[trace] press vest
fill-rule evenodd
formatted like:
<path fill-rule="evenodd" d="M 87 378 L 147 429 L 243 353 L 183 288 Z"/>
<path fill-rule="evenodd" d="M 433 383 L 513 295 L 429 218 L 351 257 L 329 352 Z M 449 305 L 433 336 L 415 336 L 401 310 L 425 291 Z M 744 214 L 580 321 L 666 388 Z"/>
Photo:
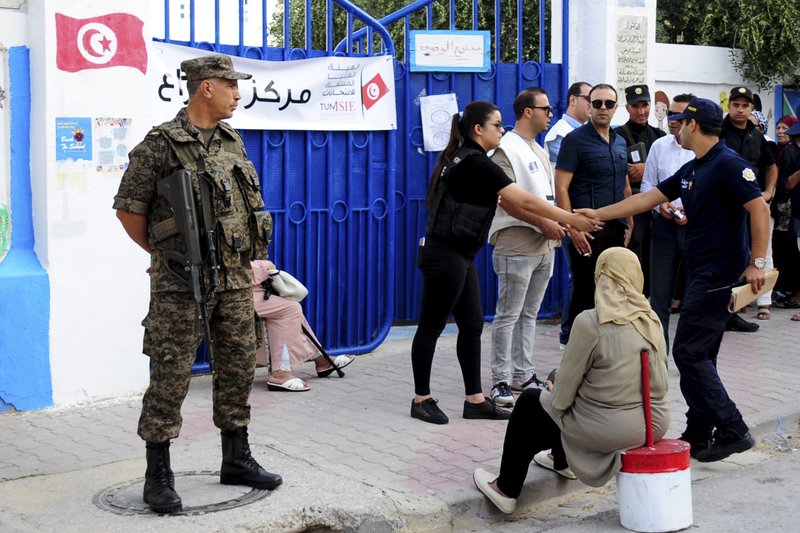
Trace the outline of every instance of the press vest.
<path fill-rule="evenodd" d="M 536 153 L 531 145 L 520 135 L 512 131 L 502 137 L 500 146 L 512 166 L 516 183 L 533 195 L 552 203 L 554 202 L 554 185 L 549 163 L 543 151 Z M 493 245 L 497 232 L 511 226 L 526 226 L 542 234 L 542 229 L 511 216 L 502 207 L 498 206 L 489 234 L 489 242 Z"/>

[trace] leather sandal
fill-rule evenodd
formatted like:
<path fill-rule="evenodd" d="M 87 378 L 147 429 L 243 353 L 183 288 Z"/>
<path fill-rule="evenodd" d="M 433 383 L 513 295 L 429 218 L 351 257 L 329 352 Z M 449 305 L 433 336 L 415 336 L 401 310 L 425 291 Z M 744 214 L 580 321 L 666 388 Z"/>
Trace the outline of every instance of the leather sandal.
<path fill-rule="evenodd" d="M 768 320 L 771 318 L 770 307 L 768 306 L 758 306 L 758 310 L 756 316 L 757 319 L 762 320 Z"/>

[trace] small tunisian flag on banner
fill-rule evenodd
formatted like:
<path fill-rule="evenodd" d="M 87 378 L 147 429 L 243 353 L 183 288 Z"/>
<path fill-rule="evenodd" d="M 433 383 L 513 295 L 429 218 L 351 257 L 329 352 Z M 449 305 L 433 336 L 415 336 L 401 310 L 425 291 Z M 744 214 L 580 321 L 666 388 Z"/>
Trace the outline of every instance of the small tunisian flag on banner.
<path fill-rule="evenodd" d="M 87 19 L 77 19 L 56 13 L 57 59 L 57 68 L 67 72 L 75 72 L 87 69 L 93 69 L 117 66 L 127 66 L 135 68 L 146 74 L 147 68 L 147 51 L 142 32 L 143 26 L 142 20 L 128 13 L 115 13 Z"/>

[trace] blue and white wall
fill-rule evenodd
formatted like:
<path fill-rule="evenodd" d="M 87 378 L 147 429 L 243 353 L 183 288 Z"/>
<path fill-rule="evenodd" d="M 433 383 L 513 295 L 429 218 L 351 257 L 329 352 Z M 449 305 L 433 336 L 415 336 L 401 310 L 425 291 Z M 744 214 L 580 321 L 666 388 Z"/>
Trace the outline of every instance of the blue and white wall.
<path fill-rule="evenodd" d="M 0 112 L 0 410 L 41 408 L 53 404 L 49 352 L 49 281 L 46 273 L 34 251 L 34 241 L 30 160 L 30 126 L 31 104 L 30 57 L 26 27 L 26 14 L 16 8 L 0 10 L 0 27 L 4 28 L 0 43 L 0 92 L 2 96 Z"/>
<path fill-rule="evenodd" d="M 117 12 L 133 14 L 145 23 L 145 42 L 150 45 L 149 2 L 72 0 L 27 2 L 27 12 L 0 8 L 0 45 L 9 48 L 11 101 L 0 113 L 12 123 L 0 140 L 11 154 L 12 248 L 0 265 L 0 399 L 8 408 L 31 409 L 141 392 L 147 383 L 148 361 L 141 353 L 142 329 L 139 325 L 147 310 L 149 283 L 145 272 L 149 258 L 127 237 L 110 206 L 119 182 L 119 174 L 95 172 L 94 162 L 67 164 L 56 162 L 56 120 L 65 117 L 123 117 L 132 119 L 127 136 L 132 148 L 153 125 L 146 106 L 147 77 L 137 69 L 120 66 L 65 73 L 56 67 L 56 11 L 79 20 Z"/>

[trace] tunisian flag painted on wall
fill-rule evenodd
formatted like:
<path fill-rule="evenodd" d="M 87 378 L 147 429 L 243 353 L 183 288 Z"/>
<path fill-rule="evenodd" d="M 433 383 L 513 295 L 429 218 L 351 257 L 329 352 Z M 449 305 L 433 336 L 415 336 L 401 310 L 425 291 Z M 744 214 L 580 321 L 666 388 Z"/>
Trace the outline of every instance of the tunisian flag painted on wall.
<path fill-rule="evenodd" d="M 135 68 L 146 74 L 147 68 L 147 51 L 142 31 L 143 21 L 128 13 L 114 13 L 93 18 L 79 19 L 56 13 L 57 59 L 57 68 L 67 72 L 76 72 L 87 69 L 93 69 L 117 66 L 127 66 Z"/>

